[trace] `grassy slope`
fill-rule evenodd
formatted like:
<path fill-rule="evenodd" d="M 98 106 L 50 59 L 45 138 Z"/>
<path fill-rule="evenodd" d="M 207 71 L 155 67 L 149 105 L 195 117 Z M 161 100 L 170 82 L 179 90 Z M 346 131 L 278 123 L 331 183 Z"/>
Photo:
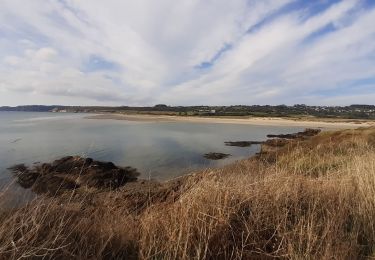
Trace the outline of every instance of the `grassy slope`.
<path fill-rule="evenodd" d="M 374 257 L 375 243 L 375 128 L 322 133 L 306 141 L 292 142 L 276 151 L 264 148 L 265 153 L 260 156 L 239 162 L 220 169 L 209 170 L 163 184 L 145 183 L 142 189 L 132 184 L 114 192 L 81 191 L 55 198 L 39 198 L 23 208 L 2 214 L 0 221 L 0 258 L 6 259 L 23 257 L 44 256 L 56 258 L 100 258 L 187 259 L 222 258 L 229 259 L 286 257 L 294 259 L 309 258 L 353 259 L 368 256 Z"/>

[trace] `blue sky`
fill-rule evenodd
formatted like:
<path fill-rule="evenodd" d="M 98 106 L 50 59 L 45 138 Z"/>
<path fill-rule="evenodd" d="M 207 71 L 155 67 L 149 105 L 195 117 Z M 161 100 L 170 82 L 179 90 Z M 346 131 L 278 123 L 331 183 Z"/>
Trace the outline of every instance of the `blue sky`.
<path fill-rule="evenodd" d="M 179 0 L 100 1 L 92 0 L 1 0 L 0 5 L 0 105 L 41 104 L 86 105 L 151 105 L 162 103 L 173 105 L 197 105 L 201 104 L 218 105 L 243 104 L 293 104 L 298 103 L 330 105 L 346 105 L 356 103 L 375 104 L 375 0 L 221 0 Z"/>

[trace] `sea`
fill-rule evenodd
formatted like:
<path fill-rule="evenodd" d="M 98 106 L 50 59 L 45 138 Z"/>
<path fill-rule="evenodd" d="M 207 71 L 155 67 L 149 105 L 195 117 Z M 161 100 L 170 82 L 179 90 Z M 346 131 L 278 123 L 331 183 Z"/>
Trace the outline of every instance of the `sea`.
<path fill-rule="evenodd" d="M 170 121 L 166 122 L 113 120 L 107 119 L 87 119 L 88 114 L 72 113 L 13 112 L 0 112 L 0 189 L 9 189 L 9 184 L 14 182 L 14 178 L 6 168 L 16 164 L 25 164 L 30 166 L 36 163 L 50 162 L 61 157 L 71 155 L 78 155 L 104 161 L 110 161 L 119 166 L 130 166 L 138 169 L 141 174 L 140 178 L 154 179 L 162 181 L 170 179 L 208 167 L 219 167 L 251 156 L 260 151 L 260 145 L 253 145 L 249 147 L 234 147 L 225 145 L 224 141 L 261 141 L 266 140 L 266 134 L 281 134 L 301 131 L 304 127 L 268 126 L 259 126 L 255 125 Z M 207 160 L 203 155 L 212 152 L 226 153 L 232 155 L 227 158 L 220 160 Z M 12 190 L 16 195 L 21 191 L 12 184 Z"/>

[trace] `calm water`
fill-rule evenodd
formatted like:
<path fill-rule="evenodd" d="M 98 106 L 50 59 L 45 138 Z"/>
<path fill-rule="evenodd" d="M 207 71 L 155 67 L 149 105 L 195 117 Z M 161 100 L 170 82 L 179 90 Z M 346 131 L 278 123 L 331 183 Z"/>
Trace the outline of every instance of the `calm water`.
<path fill-rule="evenodd" d="M 224 141 L 248 140 L 264 140 L 267 134 L 274 133 L 288 133 L 303 130 L 299 127 L 281 127 L 200 123 L 178 122 L 144 122 L 84 119 L 87 114 L 37 113 L 13 112 L 0 112 L 0 181 L 5 184 L 10 178 L 6 168 L 12 165 L 20 163 L 31 164 L 35 162 L 47 162 L 68 155 L 75 155 L 88 156 L 98 160 L 111 161 L 118 165 L 135 167 L 142 173 L 141 177 L 163 180 L 175 177 L 197 169 L 209 166 L 214 167 L 222 165 L 251 156 L 259 150 L 259 146 L 253 146 L 245 148 L 224 146 Z M 209 152 L 220 152 L 232 154 L 229 158 L 217 161 L 210 161 L 201 156 Z"/>

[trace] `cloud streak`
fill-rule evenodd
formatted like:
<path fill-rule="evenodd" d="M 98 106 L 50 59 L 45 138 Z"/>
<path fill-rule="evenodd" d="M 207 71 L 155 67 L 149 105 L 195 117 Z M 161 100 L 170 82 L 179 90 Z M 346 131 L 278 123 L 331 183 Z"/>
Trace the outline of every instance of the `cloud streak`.
<path fill-rule="evenodd" d="M 256 0 L 212 1 L 185 0 L 137 1 L 97 1 L 79 0 L 41 1 L 4 0 L 0 4 L 0 105 L 12 105 L 36 103 L 78 105 L 151 105 L 157 103 L 166 103 L 176 105 L 199 104 L 276 104 L 285 103 L 332 104 L 373 103 L 369 97 L 375 96 L 375 80 L 364 80 L 375 76 L 375 9 L 371 1 L 359 0 L 331 1 Z"/>

